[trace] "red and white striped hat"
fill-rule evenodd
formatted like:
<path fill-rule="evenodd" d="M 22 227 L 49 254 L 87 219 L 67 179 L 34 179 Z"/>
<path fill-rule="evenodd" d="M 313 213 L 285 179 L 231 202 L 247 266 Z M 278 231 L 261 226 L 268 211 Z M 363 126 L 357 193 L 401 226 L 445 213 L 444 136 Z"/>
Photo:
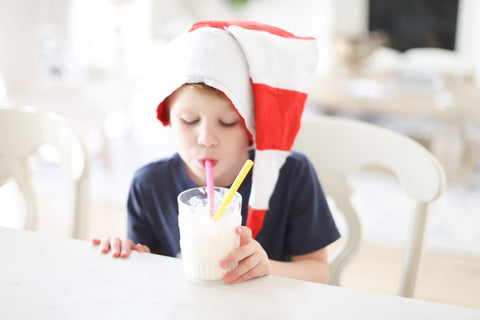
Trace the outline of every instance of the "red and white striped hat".
<path fill-rule="evenodd" d="M 202 82 L 223 92 L 239 113 L 256 148 L 252 180 L 252 188 L 249 200 L 247 226 L 251 228 L 254 238 L 262 227 L 264 218 L 269 206 L 269 201 L 276 184 L 280 170 L 289 154 L 298 131 L 310 83 L 317 61 L 317 41 L 312 37 L 299 37 L 279 28 L 250 21 L 202 21 L 194 24 L 167 46 L 163 59 L 165 66 L 162 70 L 160 98 L 161 102 L 157 109 L 157 117 L 166 126 L 169 122 L 169 116 L 165 109 L 165 99 L 183 84 Z"/>

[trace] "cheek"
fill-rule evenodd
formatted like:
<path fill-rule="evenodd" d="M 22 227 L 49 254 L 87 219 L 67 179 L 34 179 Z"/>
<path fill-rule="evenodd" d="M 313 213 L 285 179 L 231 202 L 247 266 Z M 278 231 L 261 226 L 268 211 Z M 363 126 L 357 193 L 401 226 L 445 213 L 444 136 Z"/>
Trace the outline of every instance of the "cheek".
<path fill-rule="evenodd" d="M 242 126 L 239 133 L 239 140 L 242 145 L 245 145 L 246 148 L 252 147 L 254 143 L 248 132 L 244 126 Z"/>
<path fill-rule="evenodd" d="M 191 144 L 190 140 L 192 139 L 190 134 L 185 130 L 183 130 L 180 128 L 176 126 L 172 126 L 175 144 L 179 152 L 184 151 L 182 150 L 186 148 Z"/>
<path fill-rule="evenodd" d="M 252 144 L 250 140 L 248 135 L 244 129 L 240 129 L 234 134 L 234 138 L 233 139 L 236 146 L 238 146 L 239 149 L 245 149 L 251 146 Z"/>

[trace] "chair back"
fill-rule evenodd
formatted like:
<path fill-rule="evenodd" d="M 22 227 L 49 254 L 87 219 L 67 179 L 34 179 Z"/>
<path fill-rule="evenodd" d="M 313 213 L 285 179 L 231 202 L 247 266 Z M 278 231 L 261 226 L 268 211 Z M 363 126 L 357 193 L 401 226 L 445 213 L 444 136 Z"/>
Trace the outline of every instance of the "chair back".
<path fill-rule="evenodd" d="M 84 239 L 86 236 L 88 195 L 89 157 L 83 142 L 65 118 L 53 113 L 45 113 L 29 107 L 0 107 L 0 187 L 11 179 L 15 180 L 26 201 L 26 215 L 23 227 L 32 230 L 36 230 L 38 225 L 38 210 L 35 192 L 30 181 L 32 172 L 28 165 L 28 158 L 36 153 L 39 147 L 43 145 L 50 145 L 56 148 L 60 156 L 61 165 L 65 173 L 72 182 L 73 188 L 71 216 L 70 235 L 75 238 Z"/>
<path fill-rule="evenodd" d="M 387 169 L 397 178 L 403 189 L 415 201 L 415 210 L 412 214 L 412 225 L 409 236 L 399 295 L 411 297 L 413 293 L 423 245 L 424 232 L 429 203 L 440 196 L 445 187 L 445 175 L 443 169 L 437 160 L 428 150 L 412 139 L 388 129 L 356 120 L 325 116 L 305 116 L 302 120 L 302 125 L 293 148 L 306 154 L 314 165 L 326 195 L 335 202 L 338 209 L 344 216 L 348 235 L 345 244 L 330 259 L 330 284 L 340 285 L 340 277 L 344 268 L 357 253 L 362 236 L 360 217 L 351 202 L 352 189 L 348 182 L 348 176 L 367 167 L 375 167 Z"/>

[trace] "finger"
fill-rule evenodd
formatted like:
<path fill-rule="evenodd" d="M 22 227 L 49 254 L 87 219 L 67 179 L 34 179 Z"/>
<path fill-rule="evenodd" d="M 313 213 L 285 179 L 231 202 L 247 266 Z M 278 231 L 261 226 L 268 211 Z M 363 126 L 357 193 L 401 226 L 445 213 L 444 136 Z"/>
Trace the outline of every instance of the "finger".
<path fill-rule="evenodd" d="M 117 257 L 120 256 L 121 248 L 121 240 L 119 237 L 115 237 L 111 239 L 110 244 L 112 251 L 112 255 L 113 257 Z"/>
<path fill-rule="evenodd" d="M 254 268 L 247 271 L 247 272 L 232 280 L 227 278 L 225 281 L 225 282 L 230 284 L 239 283 L 245 281 L 263 276 L 266 273 L 260 272 L 258 268 Z"/>
<path fill-rule="evenodd" d="M 237 227 L 235 230 L 236 233 L 240 235 L 240 247 L 231 252 L 231 253 L 220 262 L 220 266 L 224 269 L 230 268 L 237 263 L 243 259 L 253 254 L 256 249 L 255 242 L 251 236 L 251 229 L 244 227 Z"/>
<path fill-rule="evenodd" d="M 136 244 L 134 250 L 141 252 L 145 252 L 150 253 L 150 250 L 148 246 L 140 244 Z"/>
<path fill-rule="evenodd" d="M 229 269 L 242 260 L 251 255 L 255 253 L 255 248 L 253 243 L 247 243 L 231 252 L 228 256 L 221 260 L 220 264 L 221 268 L 225 269 Z"/>
<path fill-rule="evenodd" d="M 127 239 L 125 239 L 121 241 L 121 257 L 124 258 L 128 257 L 132 249 L 135 247 L 132 241 Z"/>
<path fill-rule="evenodd" d="M 224 281 L 227 283 L 234 283 L 244 281 L 256 277 L 261 276 L 263 271 L 259 267 L 261 262 L 260 255 L 256 254 L 249 257 L 241 261 L 236 268 L 227 273 L 224 277 Z"/>
<path fill-rule="evenodd" d="M 107 253 L 110 249 L 110 237 L 107 237 L 102 239 L 100 245 L 100 249 L 102 253 Z"/>
<path fill-rule="evenodd" d="M 259 277 L 264 276 L 271 273 L 271 265 L 266 253 L 263 249 L 256 251 L 255 255 L 248 258 L 244 260 L 234 269 L 225 275 L 224 279 L 226 283 L 236 283 Z"/>
<path fill-rule="evenodd" d="M 252 232 L 250 228 L 242 226 L 239 226 L 235 228 L 235 233 L 237 233 L 240 237 L 240 246 L 242 246 L 242 244 L 250 242 L 252 240 L 253 240 L 252 236 Z"/>

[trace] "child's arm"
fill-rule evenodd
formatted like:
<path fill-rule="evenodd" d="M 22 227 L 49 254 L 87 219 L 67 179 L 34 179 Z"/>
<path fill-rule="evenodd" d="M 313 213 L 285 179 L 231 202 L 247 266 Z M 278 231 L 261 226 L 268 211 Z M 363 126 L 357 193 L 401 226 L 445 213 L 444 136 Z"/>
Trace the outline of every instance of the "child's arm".
<path fill-rule="evenodd" d="M 279 276 L 322 283 L 328 284 L 329 276 L 329 267 L 327 257 L 326 249 L 324 248 L 308 254 L 297 256 L 291 256 L 292 262 L 286 262 L 270 260 L 272 267 L 272 274 Z"/>
<path fill-rule="evenodd" d="M 250 229 L 245 227 L 239 227 L 235 230 L 240 236 L 240 247 L 234 251 L 221 262 L 221 266 L 226 270 L 238 262 L 238 266 L 224 276 L 224 281 L 228 283 L 235 283 L 244 281 L 269 274 L 286 277 L 323 283 L 328 283 L 329 270 L 326 251 L 325 248 L 308 254 L 297 256 L 292 256 L 292 262 L 284 262 L 269 260 L 267 254 L 258 242 L 252 238 Z"/>
<path fill-rule="evenodd" d="M 131 240 L 127 239 L 121 239 L 118 237 L 109 238 L 111 237 L 107 237 L 102 239 L 94 238 L 92 240 L 92 244 L 96 245 L 100 245 L 100 251 L 103 253 L 108 253 L 111 248 L 113 257 L 120 257 L 124 258 L 128 257 L 131 251 L 133 250 L 141 252 L 146 252 L 150 253 L 150 249 L 146 246 L 141 244 L 134 244 Z"/>

